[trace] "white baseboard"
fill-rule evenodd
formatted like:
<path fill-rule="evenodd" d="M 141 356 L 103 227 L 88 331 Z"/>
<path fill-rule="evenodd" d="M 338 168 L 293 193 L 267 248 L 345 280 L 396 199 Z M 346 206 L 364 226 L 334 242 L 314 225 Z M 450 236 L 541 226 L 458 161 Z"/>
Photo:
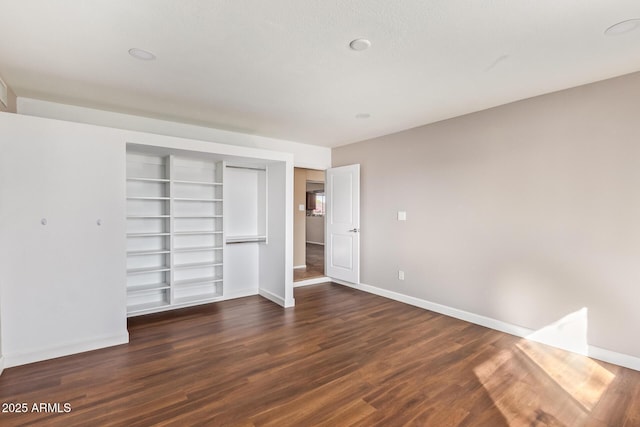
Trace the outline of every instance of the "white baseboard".
<path fill-rule="evenodd" d="M 6 367 L 13 367 L 55 358 L 94 350 L 107 347 L 129 343 L 129 335 L 127 331 L 123 333 L 113 336 L 102 337 L 90 340 L 68 344 L 60 347 L 42 349 L 26 353 L 8 354 L 4 355 Z"/>
<path fill-rule="evenodd" d="M 299 269 L 306 268 L 306 265 L 300 265 L 292 267 L 295 269 Z"/>
<path fill-rule="evenodd" d="M 257 288 L 253 287 L 254 288 L 247 288 L 238 290 L 231 292 L 225 292 L 222 301 L 232 299 L 241 298 L 245 297 L 258 295 L 258 291 Z"/>
<path fill-rule="evenodd" d="M 307 244 L 311 244 L 324 246 L 325 244 L 326 243 L 318 242 L 310 241 L 306 241 Z"/>
<path fill-rule="evenodd" d="M 428 310 L 509 334 L 520 337 L 525 338 L 535 332 L 534 330 L 512 324 L 484 316 L 414 297 L 365 284 L 356 284 L 334 279 L 329 279 L 333 282 L 380 296 Z M 587 355 L 592 358 L 635 370 L 640 371 L 640 358 L 590 345 L 589 345 Z M 553 344 L 541 341 L 544 344 L 552 345 Z"/>
<path fill-rule="evenodd" d="M 280 296 L 273 293 L 263 289 L 259 289 L 259 295 L 285 308 L 292 307 L 295 305 L 295 299 L 291 298 L 286 300 Z"/>
<path fill-rule="evenodd" d="M 316 277 L 318 278 L 313 278 L 300 281 L 294 282 L 294 288 L 312 285 L 323 283 L 327 283 L 333 280 L 327 277 Z"/>

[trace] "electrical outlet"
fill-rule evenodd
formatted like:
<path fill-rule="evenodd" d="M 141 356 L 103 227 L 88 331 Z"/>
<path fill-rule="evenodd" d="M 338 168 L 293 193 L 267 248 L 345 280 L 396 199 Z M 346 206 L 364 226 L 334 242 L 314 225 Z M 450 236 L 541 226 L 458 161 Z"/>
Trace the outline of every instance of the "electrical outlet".
<path fill-rule="evenodd" d="M 400 221 L 406 221 L 407 219 L 407 215 L 406 211 L 398 211 L 397 214 L 397 220 Z"/>
<path fill-rule="evenodd" d="M 305 211 L 305 205 L 303 204 L 299 204 L 298 209 L 300 211 Z"/>
<path fill-rule="evenodd" d="M 398 279 L 401 280 L 405 280 L 405 274 L 403 270 L 398 270 Z"/>

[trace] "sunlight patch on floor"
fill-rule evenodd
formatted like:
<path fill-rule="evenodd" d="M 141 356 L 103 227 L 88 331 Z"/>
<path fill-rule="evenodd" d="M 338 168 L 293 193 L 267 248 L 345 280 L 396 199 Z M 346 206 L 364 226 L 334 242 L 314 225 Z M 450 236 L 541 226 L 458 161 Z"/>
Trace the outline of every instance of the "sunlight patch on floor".
<path fill-rule="evenodd" d="M 596 362 L 584 356 L 573 354 L 568 357 L 565 351 L 538 344 L 527 340 L 523 340 L 515 346 L 533 362 L 551 379 L 572 398 L 588 411 L 593 409 L 616 376 Z"/>
<path fill-rule="evenodd" d="M 605 368 L 601 364 L 578 353 L 586 354 L 588 349 L 587 338 L 587 309 L 584 308 L 568 315 L 531 335 L 533 341 L 528 337 L 519 341 L 512 349 L 505 349 L 473 370 L 475 374 L 493 401 L 510 425 L 536 425 L 540 423 L 547 425 L 575 425 L 585 421 L 609 387 L 616 376 Z M 570 352 L 534 341 L 550 343 L 572 351 Z"/>

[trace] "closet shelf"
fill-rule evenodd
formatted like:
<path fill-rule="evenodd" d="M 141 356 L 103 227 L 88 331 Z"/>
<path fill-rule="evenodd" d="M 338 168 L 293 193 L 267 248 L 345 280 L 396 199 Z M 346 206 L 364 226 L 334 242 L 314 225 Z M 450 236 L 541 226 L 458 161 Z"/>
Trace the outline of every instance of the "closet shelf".
<path fill-rule="evenodd" d="M 174 218 L 177 219 L 202 219 L 219 218 L 223 218 L 223 215 L 175 215 Z"/>
<path fill-rule="evenodd" d="M 199 202 L 222 202 L 223 200 L 219 198 L 190 198 L 180 197 L 176 197 L 172 199 L 175 201 L 180 201 Z"/>
<path fill-rule="evenodd" d="M 202 267 L 212 267 L 223 266 L 222 262 L 210 261 L 212 262 L 202 262 L 192 263 L 178 264 L 174 265 L 174 268 L 179 269 L 201 268 Z"/>
<path fill-rule="evenodd" d="M 181 280 L 172 282 L 174 286 L 192 286 L 209 284 L 214 283 L 222 282 L 222 278 L 218 276 L 214 277 L 191 279 Z"/>
<path fill-rule="evenodd" d="M 152 200 L 159 201 L 167 201 L 171 199 L 168 197 L 145 196 L 128 196 L 127 199 L 130 200 L 149 200 L 154 201 Z"/>
<path fill-rule="evenodd" d="M 162 290 L 169 289 L 170 285 L 167 283 L 155 283 L 157 284 L 152 284 L 137 286 L 132 286 L 127 288 L 127 293 L 129 294 L 145 292 Z"/>
<path fill-rule="evenodd" d="M 154 178 L 134 177 L 129 177 L 128 176 L 127 181 L 135 181 L 150 182 L 167 183 L 171 180 L 168 179 L 162 178 Z"/>
<path fill-rule="evenodd" d="M 224 185 L 220 182 L 215 182 L 199 181 L 179 180 L 173 180 L 174 183 L 181 184 L 203 185 L 212 186 L 221 186 Z"/>
<path fill-rule="evenodd" d="M 254 236 L 227 236 L 226 241 L 227 244 L 246 243 L 252 243 L 256 242 L 260 243 L 262 242 L 266 242 L 266 236 L 258 235 Z"/>
<path fill-rule="evenodd" d="M 174 248 L 174 252 L 178 253 L 185 252 L 190 252 L 209 251 L 222 250 L 222 247 L 218 246 L 199 246 L 197 247 L 190 247 Z"/>
<path fill-rule="evenodd" d="M 179 232 L 172 233 L 176 236 L 197 235 L 206 235 L 217 234 L 221 234 L 224 232 L 220 231 L 183 231 Z"/>
<path fill-rule="evenodd" d="M 158 272 L 169 271 L 171 267 L 167 266 L 156 266 L 154 267 L 148 267 L 140 268 L 128 269 L 127 272 L 128 275 L 137 274 L 142 274 L 147 273 Z"/>
<path fill-rule="evenodd" d="M 136 256 L 151 255 L 166 254 L 170 253 L 170 250 L 166 249 L 159 249 L 157 250 L 143 250 L 129 251 L 127 252 L 127 256 Z"/>
<path fill-rule="evenodd" d="M 163 232 L 161 233 L 129 233 L 128 232 L 127 237 L 148 237 L 163 236 L 167 236 L 171 234 L 169 233 Z"/>
<path fill-rule="evenodd" d="M 222 297 L 221 293 L 215 292 L 217 293 L 210 293 L 185 297 L 176 298 L 173 303 L 177 305 L 186 304 L 192 304 L 212 302 Z"/>

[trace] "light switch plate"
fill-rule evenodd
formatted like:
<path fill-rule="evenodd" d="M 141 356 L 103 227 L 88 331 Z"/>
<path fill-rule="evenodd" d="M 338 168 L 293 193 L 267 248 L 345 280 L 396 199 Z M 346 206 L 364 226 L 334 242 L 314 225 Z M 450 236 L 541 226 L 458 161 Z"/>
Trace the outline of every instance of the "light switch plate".
<path fill-rule="evenodd" d="M 405 221 L 407 220 L 406 211 L 398 211 L 397 216 L 398 221 Z"/>
<path fill-rule="evenodd" d="M 303 204 L 299 204 L 299 211 L 305 211 L 305 205 Z"/>

